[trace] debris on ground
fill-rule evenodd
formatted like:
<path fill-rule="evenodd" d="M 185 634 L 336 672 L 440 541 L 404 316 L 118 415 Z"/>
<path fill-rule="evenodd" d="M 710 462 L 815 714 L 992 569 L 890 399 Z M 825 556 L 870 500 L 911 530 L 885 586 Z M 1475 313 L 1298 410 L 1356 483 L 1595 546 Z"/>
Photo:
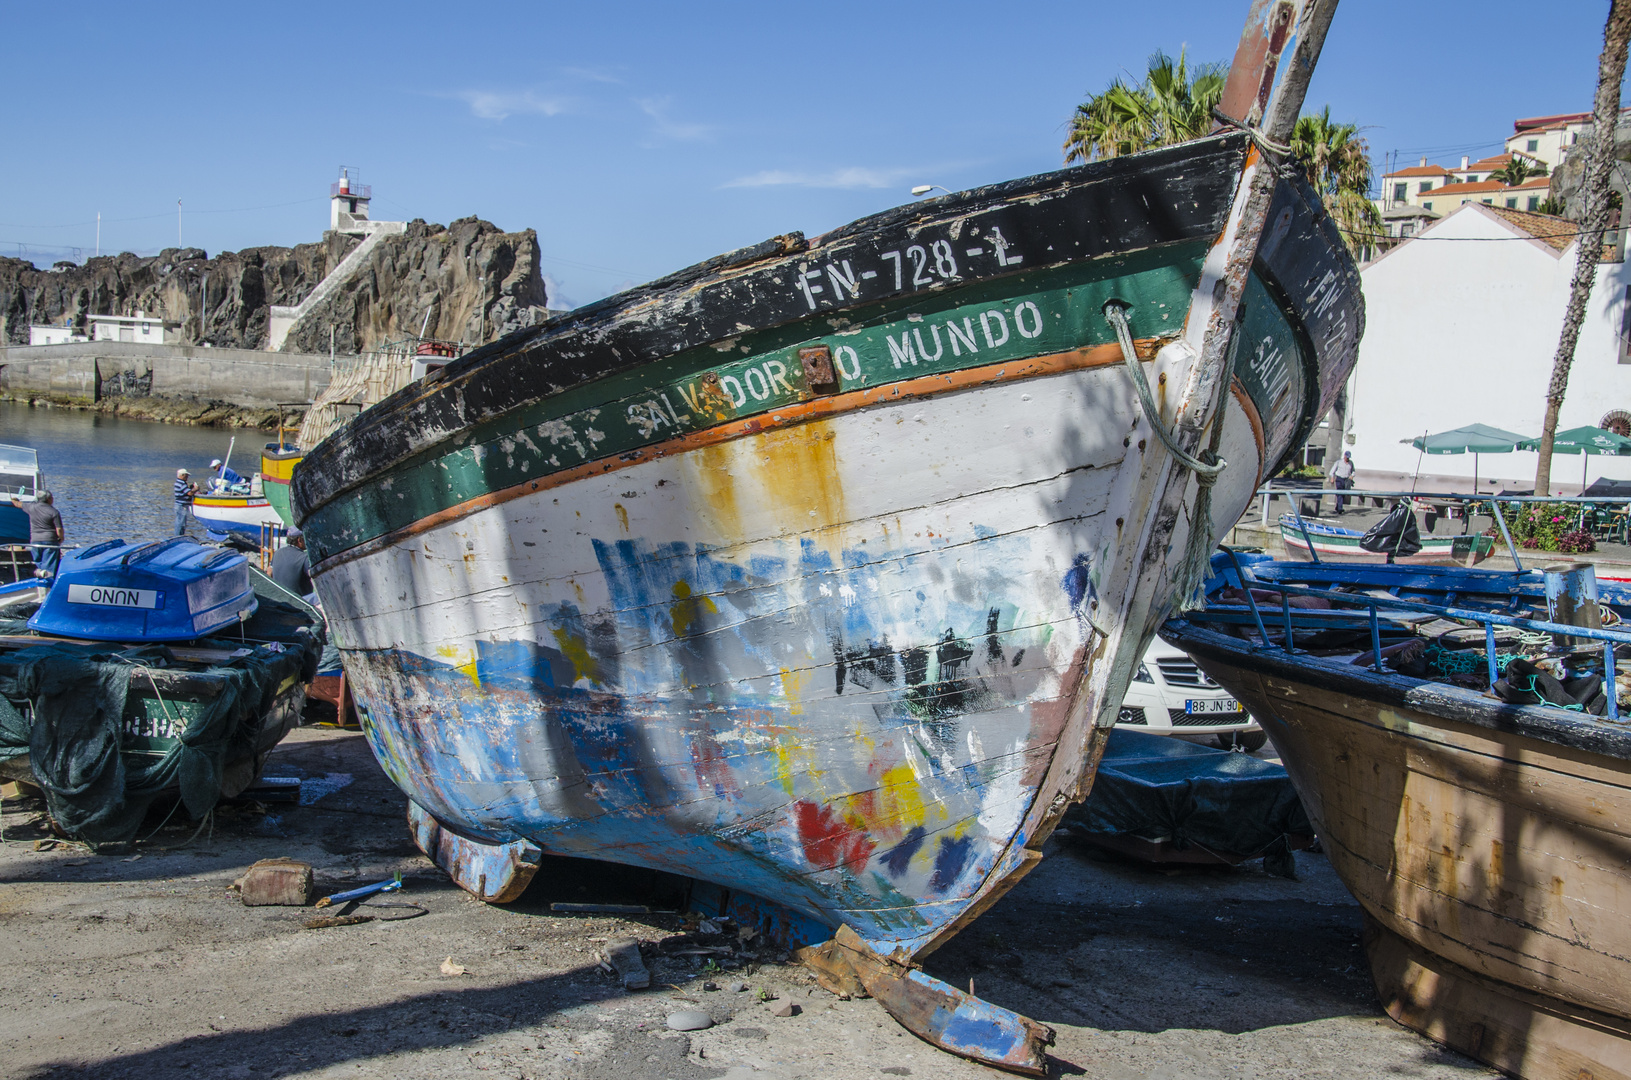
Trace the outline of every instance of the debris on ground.
<path fill-rule="evenodd" d="M 380 893 L 399 890 L 403 887 L 401 877 L 399 873 L 394 878 L 324 897 L 314 906 L 321 908 L 344 903 Z"/>
<path fill-rule="evenodd" d="M 310 864 L 293 859 L 281 857 L 261 860 L 251 865 L 244 875 L 234 883 L 245 906 L 305 906 L 311 904 L 315 891 L 313 870 Z"/>
<path fill-rule="evenodd" d="M 451 956 L 447 956 L 440 965 L 440 970 L 443 976 L 454 977 L 463 975 L 467 973 L 466 967 L 452 962 Z"/>
<path fill-rule="evenodd" d="M 651 978 L 641 956 L 638 942 L 629 937 L 608 941 L 602 951 L 603 961 L 611 967 L 620 980 L 624 988 L 630 990 L 646 989 L 650 986 Z"/>
<path fill-rule="evenodd" d="M 802 1011 L 801 1007 L 795 1003 L 788 1002 L 773 1011 L 772 1015 L 781 1018 L 787 1018 L 799 1015 Z"/>

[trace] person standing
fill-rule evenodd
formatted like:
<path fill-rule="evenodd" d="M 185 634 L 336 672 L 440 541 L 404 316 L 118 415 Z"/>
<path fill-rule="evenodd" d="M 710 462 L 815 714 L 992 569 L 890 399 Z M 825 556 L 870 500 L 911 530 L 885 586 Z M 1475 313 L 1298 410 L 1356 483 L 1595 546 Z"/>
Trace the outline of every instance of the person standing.
<path fill-rule="evenodd" d="M 43 490 L 38 492 L 34 502 L 24 504 L 16 495 L 11 498 L 12 505 L 23 510 L 30 520 L 31 557 L 36 567 L 36 576 L 54 579 L 60 559 L 61 549 L 65 536 L 61 515 L 55 507 L 52 492 Z"/>
<path fill-rule="evenodd" d="M 1351 458 L 1351 452 L 1344 452 L 1342 459 L 1332 467 L 1329 474 L 1332 481 L 1332 486 L 1339 491 L 1335 498 L 1335 513 L 1340 516 L 1344 511 L 1345 496 L 1341 492 L 1352 488 L 1355 468 Z"/>
<path fill-rule="evenodd" d="M 190 481 L 188 469 L 177 469 L 173 490 L 175 506 L 175 536 L 186 536 L 187 518 L 198 490 L 197 485 Z"/>

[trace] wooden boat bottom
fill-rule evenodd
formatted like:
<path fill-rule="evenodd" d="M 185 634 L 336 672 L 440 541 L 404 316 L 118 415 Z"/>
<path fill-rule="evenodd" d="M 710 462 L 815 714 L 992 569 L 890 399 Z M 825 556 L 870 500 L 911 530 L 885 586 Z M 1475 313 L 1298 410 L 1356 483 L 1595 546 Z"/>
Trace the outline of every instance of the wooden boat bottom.
<path fill-rule="evenodd" d="M 1387 1012 L 1394 1020 L 1443 1045 L 1525 1080 L 1631 1080 L 1631 1023 L 1481 977 L 1405 940 L 1366 914 L 1364 940 L 1377 991 Z"/>

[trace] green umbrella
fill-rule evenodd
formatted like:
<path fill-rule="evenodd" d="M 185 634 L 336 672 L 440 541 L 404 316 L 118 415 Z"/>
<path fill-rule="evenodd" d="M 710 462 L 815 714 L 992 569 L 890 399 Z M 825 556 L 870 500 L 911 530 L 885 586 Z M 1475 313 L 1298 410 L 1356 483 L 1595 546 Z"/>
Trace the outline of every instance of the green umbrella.
<path fill-rule="evenodd" d="M 1622 455 L 1631 454 L 1631 440 L 1612 431 L 1592 426 L 1583 426 L 1556 433 L 1553 440 L 1553 453 L 1583 454 L 1582 493 L 1586 485 L 1586 467 L 1589 461 L 1589 455 Z M 1518 449 L 1539 450 L 1540 440 L 1525 440 Z"/>
<path fill-rule="evenodd" d="M 1470 424 L 1450 431 L 1403 440 L 1428 454 L 1497 453 L 1511 452 L 1527 441 L 1524 436 L 1482 424 Z"/>
<path fill-rule="evenodd" d="M 1403 440 L 1424 453 L 1438 455 L 1472 453 L 1475 457 L 1474 495 L 1477 495 L 1479 466 L 1478 455 L 1484 453 L 1507 453 L 1519 448 L 1526 440 L 1524 436 L 1482 424 L 1470 424 L 1450 431 Z"/>

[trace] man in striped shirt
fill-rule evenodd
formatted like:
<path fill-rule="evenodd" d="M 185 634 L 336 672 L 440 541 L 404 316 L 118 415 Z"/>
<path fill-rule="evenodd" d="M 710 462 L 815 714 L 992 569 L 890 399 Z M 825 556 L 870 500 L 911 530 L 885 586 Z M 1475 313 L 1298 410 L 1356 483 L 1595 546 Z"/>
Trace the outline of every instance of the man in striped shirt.
<path fill-rule="evenodd" d="M 175 506 L 175 536 L 186 536 L 187 517 L 198 489 L 196 485 L 190 481 L 188 469 L 183 468 L 177 470 L 173 489 Z"/>

